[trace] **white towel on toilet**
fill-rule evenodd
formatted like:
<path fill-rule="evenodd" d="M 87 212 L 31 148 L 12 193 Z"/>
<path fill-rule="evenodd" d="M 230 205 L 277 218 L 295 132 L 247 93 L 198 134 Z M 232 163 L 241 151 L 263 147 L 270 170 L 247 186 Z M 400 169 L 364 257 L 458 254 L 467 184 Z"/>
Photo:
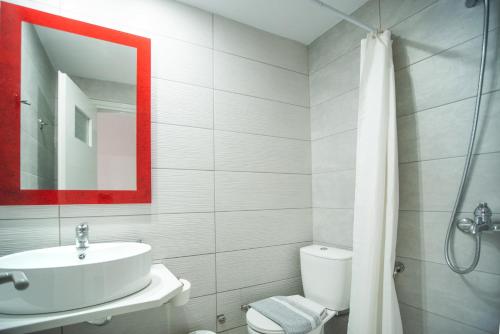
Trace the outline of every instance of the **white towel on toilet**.
<path fill-rule="evenodd" d="M 307 310 L 312 313 L 316 315 L 322 320 L 327 316 L 327 309 L 323 306 L 311 300 L 305 298 L 299 295 L 294 295 L 286 297 L 289 302 L 293 305 L 303 310 Z"/>

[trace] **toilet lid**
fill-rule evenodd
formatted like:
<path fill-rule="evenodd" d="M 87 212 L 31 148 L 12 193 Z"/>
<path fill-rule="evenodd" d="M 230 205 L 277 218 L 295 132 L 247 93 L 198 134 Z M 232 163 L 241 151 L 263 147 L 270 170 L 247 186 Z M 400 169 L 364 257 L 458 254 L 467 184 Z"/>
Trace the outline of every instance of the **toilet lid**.
<path fill-rule="evenodd" d="M 254 309 L 250 308 L 246 315 L 248 325 L 257 332 L 269 334 L 284 334 L 284 330 L 276 323 L 271 320 Z"/>

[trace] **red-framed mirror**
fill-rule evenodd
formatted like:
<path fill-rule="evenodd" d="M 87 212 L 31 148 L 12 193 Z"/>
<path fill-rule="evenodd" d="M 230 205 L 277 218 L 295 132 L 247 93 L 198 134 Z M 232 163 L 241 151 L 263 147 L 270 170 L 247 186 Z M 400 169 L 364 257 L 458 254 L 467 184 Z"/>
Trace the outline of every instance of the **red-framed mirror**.
<path fill-rule="evenodd" d="M 90 204 L 151 203 L 150 103 L 151 77 L 151 41 L 146 38 L 0 1 L 0 205 Z"/>

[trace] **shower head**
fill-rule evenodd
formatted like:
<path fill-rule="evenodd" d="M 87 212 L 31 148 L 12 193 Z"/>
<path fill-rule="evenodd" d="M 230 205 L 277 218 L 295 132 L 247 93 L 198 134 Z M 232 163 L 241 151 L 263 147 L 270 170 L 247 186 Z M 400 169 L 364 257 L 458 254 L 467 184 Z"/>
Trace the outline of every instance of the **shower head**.
<path fill-rule="evenodd" d="M 470 8 L 475 7 L 478 1 L 479 0 L 466 0 L 465 4 L 467 8 Z"/>

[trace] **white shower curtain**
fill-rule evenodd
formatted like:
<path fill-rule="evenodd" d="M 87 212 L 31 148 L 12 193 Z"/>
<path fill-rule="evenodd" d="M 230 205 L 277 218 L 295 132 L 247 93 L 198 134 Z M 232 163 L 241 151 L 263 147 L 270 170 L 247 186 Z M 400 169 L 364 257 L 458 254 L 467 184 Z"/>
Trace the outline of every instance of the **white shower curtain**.
<path fill-rule="evenodd" d="M 353 244 L 353 255 L 350 311 L 348 329 L 348 334 L 403 334 L 399 309 L 393 277 L 396 241 L 399 200 L 398 187 L 398 169 L 395 94 L 394 72 L 391 35 L 389 31 L 378 34 L 370 33 L 361 43 L 361 66 L 360 73 L 355 192 Z"/>

